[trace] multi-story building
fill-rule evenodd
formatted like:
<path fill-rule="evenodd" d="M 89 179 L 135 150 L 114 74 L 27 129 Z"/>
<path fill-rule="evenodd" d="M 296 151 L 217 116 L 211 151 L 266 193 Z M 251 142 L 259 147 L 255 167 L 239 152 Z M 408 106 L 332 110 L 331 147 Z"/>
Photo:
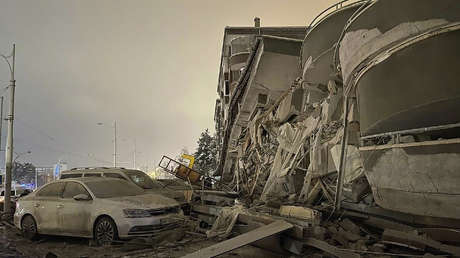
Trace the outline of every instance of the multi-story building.
<path fill-rule="evenodd" d="M 53 167 L 36 167 L 35 169 L 36 183 L 36 187 L 39 187 L 54 180 L 53 174 L 54 170 Z"/>
<path fill-rule="evenodd" d="M 228 172 L 235 164 L 239 145 L 238 140 L 247 127 L 248 123 L 253 119 L 258 112 L 277 100 L 282 93 L 289 88 L 291 84 L 299 75 L 299 55 L 302 42 L 308 28 L 303 26 L 271 27 L 260 27 L 260 18 L 255 18 L 255 27 L 226 27 L 224 33 L 220 67 L 217 90 L 219 97 L 216 101 L 214 118 L 217 136 L 220 147 L 218 168 L 215 175 L 223 175 L 224 180 Z"/>
<path fill-rule="evenodd" d="M 458 67 L 460 6 L 456 0 L 447 0 L 439 3 L 427 0 L 377 0 L 373 1 L 358 1 L 345 5 L 340 2 L 320 13 L 307 28 L 292 27 L 264 28 L 257 25 L 253 28 L 225 28 L 218 88 L 219 97 L 215 111 L 216 128 L 221 150 L 217 175 L 249 202 L 260 201 L 273 204 L 294 203 L 310 206 L 333 207 L 333 213 L 343 207 L 357 211 L 378 206 L 393 218 L 401 218 L 400 213 L 431 218 L 423 222 L 453 224 L 446 219 L 460 220 L 458 172 L 460 165 L 460 135 L 459 104 L 458 76 L 454 67 Z"/>

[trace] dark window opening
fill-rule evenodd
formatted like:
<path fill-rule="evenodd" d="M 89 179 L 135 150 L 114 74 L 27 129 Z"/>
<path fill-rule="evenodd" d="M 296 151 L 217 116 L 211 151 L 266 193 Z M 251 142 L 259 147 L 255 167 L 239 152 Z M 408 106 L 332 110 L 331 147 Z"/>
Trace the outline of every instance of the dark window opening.
<path fill-rule="evenodd" d="M 266 94 L 258 94 L 258 98 L 257 101 L 259 104 L 263 104 L 263 105 L 267 104 L 268 100 L 268 95 Z"/>

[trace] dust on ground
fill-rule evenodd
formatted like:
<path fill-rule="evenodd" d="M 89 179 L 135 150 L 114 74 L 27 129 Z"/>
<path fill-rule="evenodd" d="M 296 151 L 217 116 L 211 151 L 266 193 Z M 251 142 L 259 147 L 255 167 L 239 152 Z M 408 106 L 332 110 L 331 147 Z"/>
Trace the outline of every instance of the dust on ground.
<path fill-rule="evenodd" d="M 0 257 L 38 258 L 49 257 L 81 258 L 118 257 L 134 258 L 149 257 L 159 257 L 163 258 L 174 257 L 181 257 L 187 254 L 220 242 L 216 239 L 207 239 L 204 235 L 179 229 L 168 231 L 149 239 L 140 238 L 127 241 L 120 241 L 113 245 L 108 247 L 95 246 L 92 240 L 83 238 L 56 236 L 40 236 L 39 240 L 31 241 L 23 238 L 19 230 L 8 224 L 0 225 Z M 253 246 L 245 246 L 219 256 L 227 258 L 234 257 L 240 257 L 269 258 L 280 257 L 279 255 Z"/>

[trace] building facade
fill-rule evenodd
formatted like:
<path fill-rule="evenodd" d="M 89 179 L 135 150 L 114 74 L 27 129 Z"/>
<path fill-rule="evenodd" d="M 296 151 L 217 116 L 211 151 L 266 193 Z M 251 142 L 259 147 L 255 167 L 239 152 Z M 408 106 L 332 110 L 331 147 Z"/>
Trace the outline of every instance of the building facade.
<path fill-rule="evenodd" d="M 299 56 L 302 40 L 307 32 L 307 27 L 260 27 L 260 20 L 256 18 L 254 27 L 226 27 L 224 33 L 220 67 L 217 90 L 219 97 L 216 101 L 214 117 L 219 148 L 219 162 L 216 174 L 226 180 L 231 180 L 232 175 L 231 170 L 235 168 L 241 143 L 240 139 L 247 131 L 248 125 L 256 115 L 270 105 L 274 103 L 299 75 Z"/>

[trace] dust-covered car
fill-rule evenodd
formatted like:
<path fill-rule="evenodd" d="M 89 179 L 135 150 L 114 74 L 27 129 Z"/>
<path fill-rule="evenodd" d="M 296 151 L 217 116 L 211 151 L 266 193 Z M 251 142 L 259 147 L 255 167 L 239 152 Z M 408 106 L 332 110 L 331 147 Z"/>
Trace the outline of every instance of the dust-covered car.
<path fill-rule="evenodd" d="M 128 238 L 136 236 L 148 236 L 177 226 L 182 213 L 178 203 L 174 200 L 157 194 L 147 193 L 133 184 L 122 179 L 102 178 L 79 178 L 59 180 L 45 185 L 30 194 L 19 199 L 16 204 L 16 211 L 14 215 L 14 223 L 23 233 L 26 238 L 33 239 L 39 234 L 61 235 L 94 238 L 97 243 L 102 245 L 109 244 L 117 238 Z"/>
<path fill-rule="evenodd" d="M 99 167 L 93 168 L 75 168 L 61 172 L 60 179 L 76 178 L 83 177 L 103 177 L 124 179 L 133 183 L 147 192 L 157 193 L 176 200 L 182 205 L 186 205 L 187 201 L 185 197 L 186 195 L 187 188 L 178 189 L 170 187 L 169 184 L 163 183 L 157 180 L 153 180 L 145 173 L 141 171 L 132 169 L 119 168 Z"/>
<path fill-rule="evenodd" d="M 32 192 L 32 191 L 26 188 L 20 187 L 16 187 L 11 190 L 10 199 L 11 197 L 11 213 L 14 213 L 15 211 L 15 207 L 17 199 L 28 194 Z M 4 198 L 5 192 L 3 188 L 2 187 L 0 194 L 0 211 L 3 211 L 4 207 Z"/>

